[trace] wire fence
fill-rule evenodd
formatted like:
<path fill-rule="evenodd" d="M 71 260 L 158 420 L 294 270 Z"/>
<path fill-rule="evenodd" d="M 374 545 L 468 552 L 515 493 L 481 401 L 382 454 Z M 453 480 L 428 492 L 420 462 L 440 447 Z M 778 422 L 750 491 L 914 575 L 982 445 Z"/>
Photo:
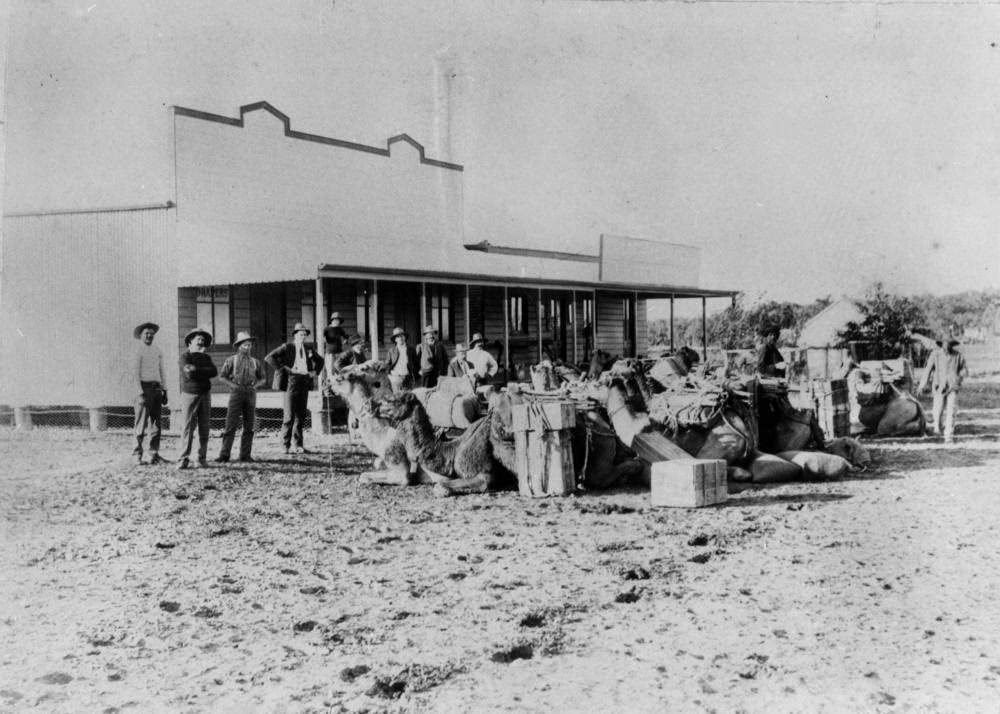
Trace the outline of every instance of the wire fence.
<path fill-rule="evenodd" d="M 14 408 L 8 405 L 0 405 L 0 428 L 33 428 L 82 429 L 96 431 L 133 430 L 135 422 L 135 409 L 131 407 L 110 407 L 88 408 L 78 405 L 31 406 Z M 304 429 L 313 430 L 313 416 L 319 420 L 324 432 L 339 431 L 346 429 L 347 421 L 347 406 L 325 403 L 323 409 L 307 412 Z M 281 408 L 256 408 L 254 432 L 280 431 L 283 420 L 283 413 Z M 161 426 L 164 431 L 179 430 L 181 426 L 181 412 L 164 408 L 161 417 Z M 210 419 L 210 430 L 221 432 L 225 427 L 227 411 L 226 407 L 212 407 Z"/>

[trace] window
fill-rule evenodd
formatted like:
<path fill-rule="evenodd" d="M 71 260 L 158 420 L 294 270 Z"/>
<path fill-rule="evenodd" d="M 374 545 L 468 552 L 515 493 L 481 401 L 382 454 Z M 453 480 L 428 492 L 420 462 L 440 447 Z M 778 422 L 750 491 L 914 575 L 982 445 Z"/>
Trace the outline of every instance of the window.
<path fill-rule="evenodd" d="M 230 290 L 228 286 L 199 287 L 196 301 L 197 305 L 197 325 L 206 329 L 213 335 L 213 343 L 227 343 L 231 341 L 230 316 Z"/>
<path fill-rule="evenodd" d="M 301 304 L 301 320 L 304 325 L 311 330 L 315 328 L 316 311 L 315 310 L 315 295 L 311 292 L 312 284 L 305 283 L 303 289 Z"/>
<path fill-rule="evenodd" d="M 545 318 L 544 331 L 554 336 L 559 333 L 562 323 L 562 305 L 560 300 L 551 298 L 548 302 Z"/>
<path fill-rule="evenodd" d="M 593 325 L 594 317 L 594 302 L 592 298 L 586 298 L 582 300 L 582 317 L 583 329 L 588 329 Z"/>
<path fill-rule="evenodd" d="M 431 321 L 432 326 L 438 331 L 439 338 L 443 341 L 451 341 L 454 330 L 454 325 L 451 294 L 451 288 L 443 285 L 430 285 L 427 289 L 430 295 Z"/>
<path fill-rule="evenodd" d="M 508 295 L 508 322 L 510 333 L 527 333 L 527 319 L 524 308 L 524 300 L 523 296 Z"/>

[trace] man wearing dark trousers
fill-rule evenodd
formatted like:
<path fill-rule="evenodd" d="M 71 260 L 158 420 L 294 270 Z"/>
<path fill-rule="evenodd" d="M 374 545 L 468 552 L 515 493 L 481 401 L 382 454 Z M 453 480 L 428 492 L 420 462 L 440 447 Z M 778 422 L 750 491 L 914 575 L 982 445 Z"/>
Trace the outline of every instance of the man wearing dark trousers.
<path fill-rule="evenodd" d="M 177 469 L 187 469 L 190 465 L 189 459 L 196 430 L 199 438 L 198 465 L 202 467 L 207 466 L 206 462 L 211 410 L 211 379 L 217 375 L 217 370 L 211 358 L 205 351 L 212 343 L 212 335 L 204 329 L 196 328 L 185 335 L 185 342 L 188 347 L 180 356 L 179 360 L 181 380 L 180 385 L 183 429 L 181 439 L 182 450 L 177 462 Z"/>
<path fill-rule="evenodd" d="M 133 458 L 137 464 L 143 463 L 143 442 L 146 435 L 147 423 L 149 427 L 149 464 L 156 464 L 164 460 L 159 455 L 161 428 L 161 410 L 166 401 L 166 384 L 162 350 L 152 343 L 159 328 L 155 323 L 145 322 L 136 327 L 133 334 L 140 343 L 134 359 L 134 373 L 140 392 L 136 402 L 134 435 L 136 439 L 136 445 L 133 451 Z"/>
<path fill-rule="evenodd" d="M 445 376 L 448 369 L 449 360 L 446 348 L 438 339 L 437 330 L 431 325 L 427 325 L 423 332 L 423 341 L 416 349 L 419 365 L 420 386 L 428 388 L 436 387 L 439 376 Z"/>
<path fill-rule="evenodd" d="M 303 426 L 307 415 L 308 397 L 313 378 L 324 366 L 324 362 L 312 345 L 305 344 L 305 338 L 312 332 L 301 323 L 296 323 L 293 329 L 293 341 L 279 346 L 265 357 L 265 361 L 275 369 L 274 388 L 284 391 L 281 437 L 286 454 L 291 453 L 293 441 L 296 453 L 307 453 L 303 443 Z"/>
<path fill-rule="evenodd" d="M 266 382 L 266 374 L 260 361 L 250 355 L 255 339 L 247 332 L 241 330 L 233 344 L 237 352 L 226 359 L 218 376 L 231 390 L 228 404 L 225 428 L 222 437 L 222 445 L 216 461 L 222 463 L 229 461 L 236 431 L 242 420 L 242 432 L 240 444 L 239 462 L 253 462 L 251 454 L 255 424 L 256 390 Z"/>

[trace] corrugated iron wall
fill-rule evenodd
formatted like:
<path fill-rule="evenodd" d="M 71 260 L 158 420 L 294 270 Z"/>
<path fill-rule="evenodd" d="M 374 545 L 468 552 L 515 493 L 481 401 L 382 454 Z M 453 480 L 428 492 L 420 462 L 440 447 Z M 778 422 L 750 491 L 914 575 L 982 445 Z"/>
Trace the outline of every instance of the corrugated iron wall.
<path fill-rule="evenodd" d="M 0 275 L 0 403 L 15 405 L 80 405 L 90 407 L 131 404 L 137 391 L 130 363 L 136 344 L 131 332 L 138 323 L 149 320 L 162 325 L 156 341 L 165 353 L 169 386 L 176 390 L 177 257 L 174 249 L 175 221 L 174 208 L 146 210 L 118 210 L 84 213 L 10 216 L 3 219 L 3 271 Z"/>

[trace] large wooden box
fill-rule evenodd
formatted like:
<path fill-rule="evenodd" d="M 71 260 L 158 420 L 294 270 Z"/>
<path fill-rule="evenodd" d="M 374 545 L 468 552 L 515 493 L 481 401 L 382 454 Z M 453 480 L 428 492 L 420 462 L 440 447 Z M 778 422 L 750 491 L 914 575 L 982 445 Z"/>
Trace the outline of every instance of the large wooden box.
<path fill-rule="evenodd" d="M 513 432 L 532 431 L 556 431 L 564 429 L 572 429 L 576 423 L 576 407 L 575 402 L 568 400 L 547 400 L 512 404 L 512 428 Z"/>
<path fill-rule="evenodd" d="M 651 505 L 658 506 L 696 508 L 725 502 L 728 497 L 728 489 L 726 473 L 726 464 L 725 460 L 678 459 L 653 463 L 651 471 Z"/>
<path fill-rule="evenodd" d="M 818 423 L 827 439 L 831 439 L 843 436 L 848 436 L 850 431 L 849 398 L 846 380 L 815 380 L 811 383 Z"/>
<path fill-rule="evenodd" d="M 512 428 L 514 432 L 516 464 L 520 495 L 535 497 L 571 495 L 576 489 L 576 478 L 572 453 L 572 430 L 575 425 L 576 409 L 573 401 L 538 401 L 512 405 Z"/>

